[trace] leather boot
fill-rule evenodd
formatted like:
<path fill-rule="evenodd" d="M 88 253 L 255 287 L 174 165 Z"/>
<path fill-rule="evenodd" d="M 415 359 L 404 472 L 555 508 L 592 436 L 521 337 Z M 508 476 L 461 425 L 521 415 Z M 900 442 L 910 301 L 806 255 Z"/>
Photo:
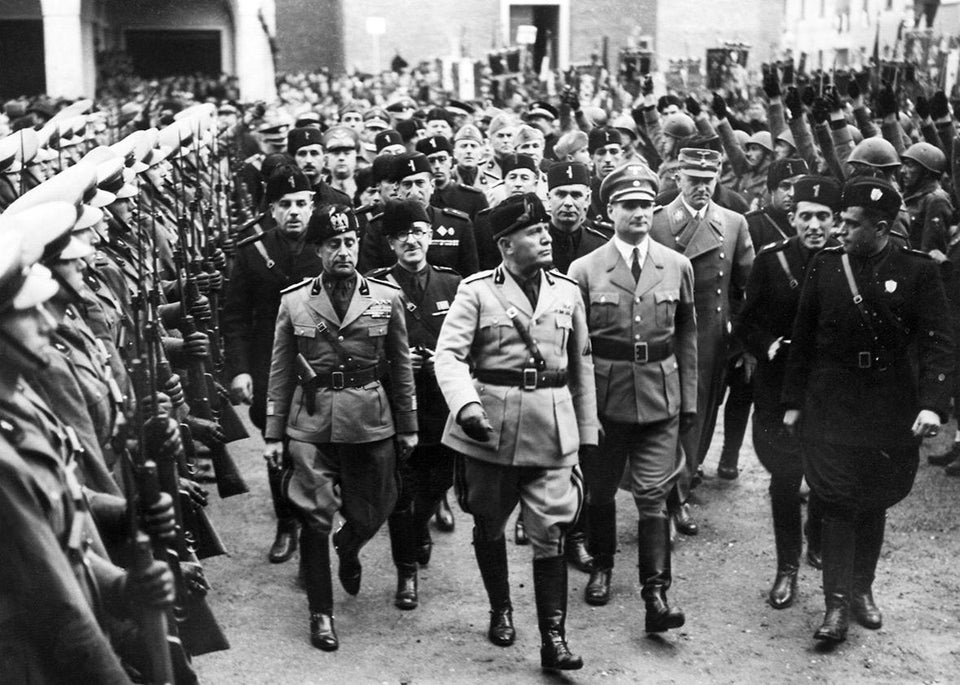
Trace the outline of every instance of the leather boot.
<path fill-rule="evenodd" d="M 298 517 L 282 493 L 282 469 L 268 466 L 268 481 L 277 521 L 275 539 L 269 550 L 268 558 L 271 563 L 282 563 L 290 559 L 297 550 L 299 523 Z"/>
<path fill-rule="evenodd" d="M 685 621 L 683 612 L 668 605 L 666 593 L 672 582 L 672 575 L 669 540 L 669 520 L 665 518 L 645 518 L 638 521 L 638 541 L 639 579 L 642 587 L 641 592 L 646 607 L 645 628 L 646 632 L 662 632 L 683 626 Z"/>
<path fill-rule="evenodd" d="M 807 520 L 804 529 L 807 540 L 807 562 L 812 568 L 822 569 L 821 539 L 822 535 L 823 505 L 819 499 L 811 490 L 809 494 L 807 510 Z"/>
<path fill-rule="evenodd" d="M 852 522 L 848 521 L 825 518 L 822 525 L 823 561 L 823 585 L 826 609 L 822 624 L 814 634 L 814 639 L 830 644 L 838 643 L 845 640 L 848 627 L 848 620 L 855 551 L 855 528 Z"/>
<path fill-rule="evenodd" d="M 349 595 L 357 595 L 360 588 L 362 572 L 362 568 L 358 555 L 362 542 L 356 539 L 350 532 L 349 524 L 345 523 L 333 536 L 333 543 L 340 560 L 338 571 L 338 576 L 342 586 Z"/>
<path fill-rule="evenodd" d="M 310 612 L 310 638 L 313 646 L 324 651 L 335 651 L 340 644 L 334 628 L 333 609 L 333 599 L 328 535 L 304 524 L 300 531 L 301 567 L 303 571 L 303 578 L 307 593 Z"/>
<path fill-rule="evenodd" d="M 529 544 L 529 539 L 526 532 L 522 516 L 522 510 L 518 511 L 518 512 L 515 524 L 515 544 L 518 545 L 524 546 Z"/>
<path fill-rule="evenodd" d="M 802 541 L 800 502 L 797 493 L 789 489 L 771 487 L 771 503 L 777 559 L 777 574 L 768 596 L 769 605 L 775 609 L 784 609 L 793 604 L 796 592 Z"/>
<path fill-rule="evenodd" d="M 414 520 L 412 510 L 408 509 L 403 511 L 396 511 L 388 518 L 388 527 L 390 538 L 393 561 L 397 569 L 397 588 L 395 596 L 395 606 L 402 610 L 411 610 L 418 607 L 417 550 L 415 544 L 416 537 L 414 527 Z"/>
<path fill-rule="evenodd" d="M 587 536 L 589 513 L 589 507 L 584 507 L 579 518 L 571 529 L 567 533 L 565 537 L 564 550 L 565 557 L 568 563 L 578 570 L 584 573 L 591 573 L 594 561 L 588 549 L 587 542 Z"/>
<path fill-rule="evenodd" d="M 535 559 L 533 563 L 534 586 L 539 628 L 541 636 L 541 668 L 548 670 L 576 670 L 582 668 L 583 662 L 581 658 L 571 653 L 565 639 L 565 622 L 567 607 L 567 568 L 565 560 L 561 557 L 551 557 L 544 559 Z"/>
<path fill-rule="evenodd" d="M 413 523 L 414 527 L 417 562 L 422 566 L 428 566 L 432 555 L 433 542 L 429 524 L 430 520 L 438 510 L 439 506 L 436 501 L 432 501 L 418 496 L 414 499 L 413 510 Z"/>
<path fill-rule="evenodd" d="M 436 524 L 439 531 L 446 532 L 452 532 L 455 528 L 455 521 L 453 513 L 449 503 L 447 493 L 445 493 L 438 507 L 436 513 Z"/>
<path fill-rule="evenodd" d="M 589 543 L 593 558 L 593 568 L 584 592 L 585 603 L 596 606 L 607 605 L 610 595 L 610 586 L 616 548 L 616 507 L 615 503 L 600 505 L 587 505 L 588 517 Z"/>
<path fill-rule="evenodd" d="M 473 536 L 475 555 L 490 604 L 490 622 L 488 632 L 488 640 L 499 647 L 513 645 L 516 635 L 512 620 L 512 606 L 510 598 L 509 577 L 506 549 L 506 539 L 502 536 L 493 541 L 482 539 L 475 527 Z"/>
<path fill-rule="evenodd" d="M 852 614 L 859 624 L 868 629 L 875 630 L 882 627 L 882 615 L 875 603 L 872 593 L 872 584 L 884 537 L 886 514 L 885 510 L 862 513 L 857 522 L 851 603 Z"/>
<path fill-rule="evenodd" d="M 738 478 L 739 472 L 738 465 L 739 455 L 739 451 L 728 451 L 725 447 L 721 454 L 717 469 L 717 473 L 718 477 L 728 480 L 734 480 Z"/>

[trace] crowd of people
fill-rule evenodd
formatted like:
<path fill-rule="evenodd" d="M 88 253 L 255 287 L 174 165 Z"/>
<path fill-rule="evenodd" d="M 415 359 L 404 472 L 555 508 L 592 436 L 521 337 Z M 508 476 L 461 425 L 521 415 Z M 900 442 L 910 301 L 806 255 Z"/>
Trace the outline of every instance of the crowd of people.
<path fill-rule="evenodd" d="M 571 86 L 554 98 L 532 99 L 518 89 L 499 105 L 452 100 L 408 75 L 384 91 L 377 82 L 304 76 L 280 78 L 277 103 L 237 103 L 228 81 L 116 82 L 102 101 L 14 100 L 4 106 L 6 135 L 0 143 L 0 500 L 6 534 L 0 540 L 0 670 L 14 682 L 195 682 L 190 657 L 230 646 L 206 603 L 202 559 L 226 552 L 206 509 L 209 482 L 223 498 L 248 492 L 228 444 L 250 436 L 236 411 L 244 404 L 261 435 L 277 530 L 266 557 L 274 564 L 298 557 L 313 646 L 328 652 L 337 648 L 330 544 L 339 556 L 337 576 L 347 594 L 361 591 L 361 550 L 386 522 L 397 573 L 396 608 L 413 611 L 419 604 L 418 569 L 432 561 L 431 527 L 455 529 L 448 489 L 473 523 L 473 549 L 490 605 L 488 640 L 505 648 L 516 640 L 506 550 L 509 521 L 516 544 L 530 544 L 543 669 L 576 670 L 584 664 L 567 643 L 568 566 L 589 575 L 582 600 L 597 607 L 609 603 L 616 552 L 617 491 L 628 490 L 636 506 L 639 580 L 647 633 L 683 627 L 686 615 L 669 601 L 674 537 L 699 533 L 687 501 L 701 480 L 718 419 L 724 422 L 717 476 L 733 480 L 752 407 L 753 445 L 770 478 L 774 580 L 767 599 L 776 610 L 793 604 L 801 558 L 823 572 L 825 615 L 813 638 L 828 646 L 844 641 L 851 620 L 871 630 L 883 624 L 872 590 L 888 508 L 907 497 L 917 471 L 921 439 L 936 434 L 960 402 L 957 201 L 958 142 L 951 103 L 943 91 L 924 92 L 913 102 L 869 71 L 851 75 L 841 84 L 779 64 L 764 65 L 757 95 L 735 111 L 721 94 L 656 94 L 651 79 L 586 104 Z M 960 476 L 960 430 L 951 449 L 928 460 Z"/>

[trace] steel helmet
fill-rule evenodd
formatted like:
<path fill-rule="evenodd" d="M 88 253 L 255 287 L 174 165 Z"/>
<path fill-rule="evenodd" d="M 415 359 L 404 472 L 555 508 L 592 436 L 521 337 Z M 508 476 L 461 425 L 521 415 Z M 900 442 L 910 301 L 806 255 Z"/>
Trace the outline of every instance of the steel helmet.
<path fill-rule="evenodd" d="M 875 168 L 884 169 L 900 166 L 900 160 L 893 145 L 882 137 L 874 136 L 863 140 L 854 147 L 847 160 L 850 163 L 857 163 Z"/>
<path fill-rule="evenodd" d="M 740 129 L 734 129 L 733 133 L 740 147 L 744 148 L 751 136 L 746 132 Z"/>
<path fill-rule="evenodd" d="M 697 130 L 693 119 L 684 113 L 675 113 L 664 118 L 662 128 L 663 134 L 677 139 L 686 139 L 696 134 Z"/>
<path fill-rule="evenodd" d="M 759 131 L 750 136 L 746 144 L 749 145 L 757 145 L 763 148 L 769 152 L 773 152 L 773 143 L 771 135 L 768 131 Z"/>
<path fill-rule="evenodd" d="M 909 159 L 913 161 L 936 175 L 942 174 L 946 168 L 946 158 L 943 152 L 935 146 L 926 142 L 921 142 L 911 145 L 901 156 L 902 159 Z"/>
<path fill-rule="evenodd" d="M 783 142 L 790 146 L 795 150 L 797 146 L 793 135 L 790 129 L 784 129 L 777 137 L 775 142 Z"/>

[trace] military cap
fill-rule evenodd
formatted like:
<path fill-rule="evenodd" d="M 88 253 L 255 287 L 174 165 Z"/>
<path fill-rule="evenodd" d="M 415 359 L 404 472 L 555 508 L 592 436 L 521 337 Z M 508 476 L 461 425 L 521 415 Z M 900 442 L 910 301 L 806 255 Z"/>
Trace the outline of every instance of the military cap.
<path fill-rule="evenodd" d="M 587 134 L 580 130 L 573 130 L 565 133 L 559 138 L 553 149 L 555 155 L 558 159 L 562 159 L 579 151 L 588 147 L 588 138 Z"/>
<path fill-rule="evenodd" d="M 217 115 L 238 115 L 239 111 L 237 107 L 232 103 L 228 101 L 225 101 L 220 104 L 217 109 Z"/>
<path fill-rule="evenodd" d="M 97 184 L 100 189 L 112 194 L 118 199 L 127 199 L 135 197 L 139 192 L 137 187 L 131 184 L 125 182 L 123 174 L 123 161 L 119 157 L 97 164 Z"/>
<path fill-rule="evenodd" d="M 622 146 L 622 135 L 619 130 L 608 127 L 599 127 L 591 130 L 588 137 L 588 150 L 591 155 L 597 150 L 606 146 L 615 144 Z"/>
<path fill-rule="evenodd" d="M 591 179 L 590 172 L 586 165 L 575 162 L 558 162 L 550 167 L 547 173 L 547 178 L 548 188 L 552 190 L 555 187 L 578 184 L 589 186 Z"/>
<path fill-rule="evenodd" d="M 22 257 L 21 236 L 15 232 L 0 233 L 0 315 L 15 311 L 28 310 L 50 299 L 59 289 L 57 282 L 53 279 L 49 270 L 40 265 L 25 266 Z"/>
<path fill-rule="evenodd" d="M 299 114 L 294 122 L 294 126 L 298 128 L 303 127 L 323 128 L 320 114 L 311 110 Z"/>
<path fill-rule="evenodd" d="M 0 170 L 9 173 L 20 171 L 26 158 L 27 162 L 37 155 L 38 139 L 36 133 L 33 129 L 21 129 L 0 140 Z"/>
<path fill-rule="evenodd" d="M 342 106 L 339 111 L 339 115 L 341 118 L 348 113 L 357 113 L 362 115 L 366 112 L 366 108 L 360 101 L 353 101 Z"/>
<path fill-rule="evenodd" d="M 484 144 L 484 139 L 482 133 L 477 127 L 471 124 L 466 124 L 458 129 L 454 136 L 454 143 L 464 140 L 470 140 L 480 144 Z"/>
<path fill-rule="evenodd" d="M 451 120 L 451 114 L 444 109 L 439 107 L 435 107 L 426 112 L 425 121 L 440 120 L 447 122 L 449 124 Z"/>
<path fill-rule="evenodd" d="M 773 152 L 773 143 L 771 135 L 768 131 L 758 131 L 749 137 L 745 145 L 756 145 L 763 148 L 769 152 Z"/>
<path fill-rule="evenodd" d="M 787 128 L 780 132 L 777 136 L 774 142 L 782 142 L 788 145 L 795 150 L 796 148 L 796 143 L 793 135 L 791 131 Z"/>
<path fill-rule="evenodd" d="M 262 134 L 285 134 L 291 122 L 287 116 L 279 110 L 275 109 L 270 109 L 265 111 L 257 128 L 257 131 Z"/>
<path fill-rule="evenodd" d="M 405 146 L 402 137 L 399 132 L 393 129 L 388 129 L 378 132 L 374 139 L 375 146 L 378 153 L 391 146 Z"/>
<path fill-rule="evenodd" d="M 719 137 L 715 134 L 707 134 L 703 135 L 699 134 L 689 138 L 684 141 L 684 147 L 699 148 L 713 150 L 717 152 L 722 152 L 722 145 Z"/>
<path fill-rule="evenodd" d="M 539 172 L 535 159 L 529 155 L 522 154 L 511 153 L 503 156 L 500 163 L 501 168 L 504 176 L 517 169 L 527 169 L 536 174 Z"/>
<path fill-rule="evenodd" d="M 529 105 L 526 117 L 529 119 L 537 117 L 542 117 L 553 121 L 557 119 L 559 115 L 558 111 L 555 107 L 544 101 L 535 101 Z"/>
<path fill-rule="evenodd" d="M 794 205 L 803 201 L 818 203 L 826 206 L 835 212 L 840 209 L 841 191 L 840 183 L 833 177 L 810 175 L 803 175 L 793 183 L 793 199 Z"/>
<path fill-rule="evenodd" d="M 371 165 L 371 183 L 378 184 L 384 181 L 393 181 L 393 164 L 401 158 L 397 155 L 385 154 L 381 154 L 374 159 Z"/>
<path fill-rule="evenodd" d="M 602 201 L 607 204 L 615 202 L 630 200 L 646 200 L 653 201 L 659 191 L 659 177 L 645 165 L 638 163 L 631 163 L 619 167 L 606 176 L 600 187 L 600 196 Z"/>
<path fill-rule="evenodd" d="M 313 145 L 323 146 L 323 135 L 316 127 L 299 127 L 290 130 L 287 136 L 287 150 L 290 155 L 295 155 L 297 151 L 301 148 Z"/>
<path fill-rule="evenodd" d="M 493 117 L 490 121 L 488 128 L 488 134 L 492 136 L 503 128 L 511 127 L 515 125 L 514 119 L 509 115 L 505 113 L 500 113 Z"/>
<path fill-rule="evenodd" d="M 789 179 L 809 173 L 809 168 L 807 164 L 803 159 L 797 158 L 787 158 L 773 161 L 768 168 L 767 188 L 772 190 L 778 186 L 782 182 Z"/>
<path fill-rule="evenodd" d="M 382 217 L 382 232 L 385 237 L 394 237 L 401 231 L 408 229 L 417 222 L 431 223 L 426 210 L 417 200 L 396 200 L 390 199 L 384 205 Z"/>
<path fill-rule="evenodd" d="M 542 203 L 535 193 L 527 193 L 522 195 L 510 196 L 491 210 L 489 218 L 494 240 L 498 240 L 518 230 L 549 221 L 549 217 Z"/>
<path fill-rule="evenodd" d="M 412 118 L 396 122 L 396 130 L 400 135 L 405 144 L 417 137 L 418 132 L 425 129 L 423 122 L 419 119 L 415 118 Z"/>
<path fill-rule="evenodd" d="M 876 210 L 884 217 L 891 221 L 896 216 L 902 206 L 902 198 L 898 191 L 890 184 L 884 180 L 866 177 L 856 177 L 844 185 L 841 197 L 840 206 L 841 210 L 851 207 L 859 207 Z"/>
<path fill-rule="evenodd" d="M 305 242 L 312 244 L 320 244 L 332 238 L 352 231 L 356 232 L 359 228 L 358 222 L 351 206 L 340 204 L 323 205 L 314 209 L 310 217 L 305 234 Z"/>
<path fill-rule="evenodd" d="M 514 147 L 530 142 L 537 141 L 544 141 L 545 137 L 542 131 L 526 124 L 522 124 L 518 128 L 514 135 L 512 142 Z"/>
<path fill-rule="evenodd" d="M 295 160 L 289 155 L 285 153 L 272 153 L 264 156 L 263 160 L 260 167 L 260 177 L 263 182 L 269 179 L 275 170 L 282 166 L 291 165 L 296 166 Z"/>
<path fill-rule="evenodd" d="M 38 262 L 48 265 L 60 261 L 66 261 L 86 257 L 93 254 L 94 250 L 90 245 L 72 237 L 71 231 L 78 217 L 78 209 L 76 205 L 62 201 L 55 201 L 32 206 L 11 216 L 5 213 L 0 221 L 0 234 L 13 233 L 19 234 L 21 239 L 21 263 L 30 264 Z"/>
<path fill-rule="evenodd" d="M 125 138 L 109 146 L 112 151 L 123 158 L 124 165 L 134 173 L 141 173 L 150 167 L 141 161 L 145 151 L 138 149 L 142 142 L 146 140 L 147 136 L 147 132 L 142 130 L 138 130 L 125 137 Z"/>
<path fill-rule="evenodd" d="M 364 126 L 368 128 L 374 128 L 385 129 L 389 128 L 389 124 L 390 118 L 388 113 L 383 109 L 379 107 L 375 107 L 370 109 L 363 113 L 363 118 Z"/>
<path fill-rule="evenodd" d="M 415 152 L 413 153 L 405 153 L 396 156 L 390 168 L 391 172 L 390 181 L 399 182 L 411 175 L 424 172 L 432 175 L 432 170 L 426 156 L 421 153 Z"/>
<path fill-rule="evenodd" d="M 409 109 L 416 109 L 416 103 L 409 97 L 401 97 L 401 98 L 393 102 L 386 106 L 386 111 L 393 113 L 399 113 Z"/>
<path fill-rule="evenodd" d="M 475 113 L 475 108 L 468 104 L 457 100 L 449 100 L 446 105 L 446 110 L 451 114 L 458 116 L 468 116 Z"/>
<path fill-rule="evenodd" d="M 432 136 L 418 141 L 416 148 L 417 152 L 428 155 L 444 152 L 452 154 L 452 146 L 449 140 L 444 136 Z"/>
<path fill-rule="evenodd" d="M 680 172 L 696 177 L 711 178 L 717 175 L 721 168 L 722 158 L 720 153 L 714 150 L 699 148 L 682 148 L 679 153 L 678 158 Z"/>
<path fill-rule="evenodd" d="M 635 141 L 638 137 L 638 133 L 636 124 L 632 116 L 625 114 L 617 117 L 609 125 Z"/>
<path fill-rule="evenodd" d="M 347 126 L 339 125 L 332 127 L 322 134 L 322 144 L 325 150 L 352 149 L 357 149 L 359 145 L 360 140 L 356 131 Z"/>
<path fill-rule="evenodd" d="M 295 164 L 288 164 L 276 168 L 271 174 L 266 182 L 265 201 L 269 204 L 277 201 L 287 194 L 312 190 L 309 180 Z"/>

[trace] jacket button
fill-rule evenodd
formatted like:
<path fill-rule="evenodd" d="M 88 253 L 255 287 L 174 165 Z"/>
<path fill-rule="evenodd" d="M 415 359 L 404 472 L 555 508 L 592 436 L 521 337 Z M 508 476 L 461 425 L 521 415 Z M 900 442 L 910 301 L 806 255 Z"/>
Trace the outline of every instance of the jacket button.
<path fill-rule="evenodd" d="M 340 335 L 342 336 L 338 336 L 338 338 L 337 338 L 339 342 L 343 342 L 344 340 L 344 336 Z"/>
<path fill-rule="evenodd" d="M 640 316 L 636 316 L 634 320 L 634 321 L 639 323 L 642 320 Z"/>

